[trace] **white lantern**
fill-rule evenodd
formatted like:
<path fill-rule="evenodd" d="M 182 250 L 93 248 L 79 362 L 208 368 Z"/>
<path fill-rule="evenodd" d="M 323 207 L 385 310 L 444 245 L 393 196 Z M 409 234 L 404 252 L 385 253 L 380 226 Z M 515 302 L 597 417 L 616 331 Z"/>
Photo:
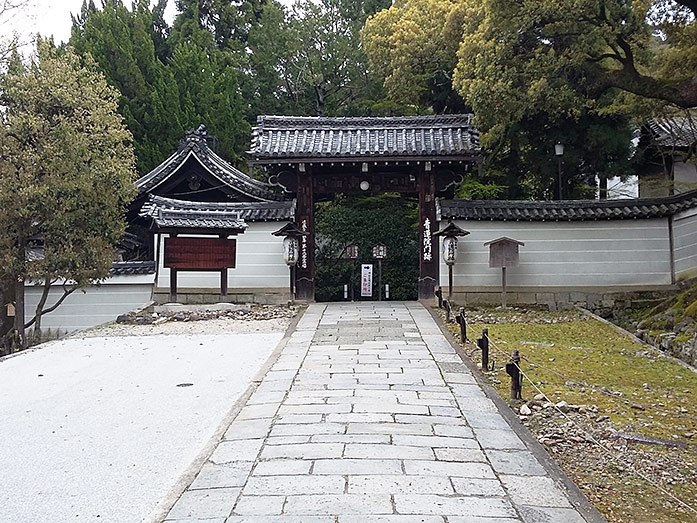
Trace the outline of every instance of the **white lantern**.
<path fill-rule="evenodd" d="M 297 238 L 286 236 L 283 241 L 283 254 L 285 263 L 289 266 L 295 266 L 298 260 L 298 256 L 299 246 Z"/>
<path fill-rule="evenodd" d="M 445 236 L 443 239 L 443 259 L 446 264 L 450 266 L 455 264 L 457 253 L 457 238 L 453 236 Z"/>

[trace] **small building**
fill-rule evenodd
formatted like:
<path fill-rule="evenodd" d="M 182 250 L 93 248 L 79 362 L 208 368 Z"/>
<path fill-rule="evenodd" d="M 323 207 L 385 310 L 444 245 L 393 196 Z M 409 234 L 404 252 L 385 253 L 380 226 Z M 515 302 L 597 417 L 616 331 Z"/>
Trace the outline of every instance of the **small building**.
<path fill-rule="evenodd" d="M 270 185 L 251 178 L 215 154 L 209 146 L 206 128 L 202 126 L 196 130 L 188 132 L 176 152 L 149 173 L 137 180 L 138 196 L 131 206 L 131 226 L 133 230 L 148 231 L 151 236 L 151 254 L 156 263 L 155 285 L 152 298 L 158 302 L 204 303 L 214 301 L 231 301 L 273 303 L 286 302 L 290 297 L 288 285 L 288 270 L 283 260 L 282 242 L 270 234 L 282 224 L 295 221 L 295 200 L 281 194 Z"/>

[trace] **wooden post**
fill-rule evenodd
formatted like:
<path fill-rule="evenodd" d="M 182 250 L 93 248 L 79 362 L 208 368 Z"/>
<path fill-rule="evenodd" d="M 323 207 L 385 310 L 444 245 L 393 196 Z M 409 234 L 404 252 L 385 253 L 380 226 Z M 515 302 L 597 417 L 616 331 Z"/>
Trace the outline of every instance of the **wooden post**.
<path fill-rule="evenodd" d="M 419 246 L 419 276 L 418 295 L 421 300 L 433 299 L 438 279 L 439 262 L 438 264 L 439 242 L 433 240 L 432 234 L 437 231 L 435 189 L 435 182 L 434 173 L 430 170 L 423 170 L 418 174 L 419 180 Z"/>
<path fill-rule="evenodd" d="M 483 328 L 482 333 L 482 337 L 478 341 L 478 345 L 482 352 L 482 370 L 487 371 L 489 366 L 489 343 L 488 328 Z"/>
<path fill-rule="evenodd" d="M 299 237 L 299 258 L 296 270 L 295 294 L 298 299 L 302 300 L 313 301 L 315 296 L 314 279 L 314 247 L 315 243 L 314 230 L 314 207 L 311 165 L 306 165 L 305 172 L 297 172 L 297 201 L 296 214 L 298 227 L 309 234 Z"/>
<path fill-rule="evenodd" d="M 519 367 L 521 358 L 518 350 L 514 350 L 510 362 L 506 364 L 506 372 L 511 378 L 511 390 L 510 395 L 512 400 L 522 399 L 522 374 Z"/>
<path fill-rule="evenodd" d="M 221 296 L 227 296 L 228 292 L 228 270 L 228 268 L 221 269 Z"/>
<path fill-rule="evenodd" d="M 506 268 L 504 265 L 502 268 L 502 308 L 506 308 L 507 303 L 507 299 L 506 292 L 507 294 L 506 279 Z"/>
<path fill-rule="evenodd" d="M 177 269 L 173 268 L 170 268 L 170 297 L 169 301 L 174 304 L 177 300 Z"/>
<path fill-rule="evenodd" d="M 457 322 L 460 326 L 460 335 L 461 343 L 464 343 L 467 339 L 467 332 L 465 312 L 464 308 L 460 308 L 459 314 L 456 319 Z"/>
<path fill-rule="evenodd" d="M 443 302 L 446 312 L 446 323 L 451 323 L 451 315 L 452 311 L 450 303 L 448 300 L 444 300 Z"/>
<path fill-rule="evenodd" d="M 448 300 L 452 302 L 453 296 L 453 265 L 449 263 L 448 268 L 448 280 L 449 284 L 448 293 Z"/>
<path fill-rule="evenodd" d="M 438 301 L 438 308 L 442 309 L 443 308 L 443 304 L 442 289 L 439 287 L 438 287 L 435 292 L 435 296 L 437 297 Z"/>

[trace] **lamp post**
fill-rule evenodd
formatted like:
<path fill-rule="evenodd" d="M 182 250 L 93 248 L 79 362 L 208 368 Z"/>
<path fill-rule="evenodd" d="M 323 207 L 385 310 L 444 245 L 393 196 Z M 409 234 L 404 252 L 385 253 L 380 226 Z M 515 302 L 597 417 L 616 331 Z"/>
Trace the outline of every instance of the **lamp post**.
<path fill-rule="evenodd" d="M 555 145 L 555 154 L 557 158 L 558 162 L 558 199 L 562 200 L 563 196 L 562 189 L 562 160 L 564 153 L 564 144 L 557 142 Z"/>
<path fill-rule="evenodd" d="M 453 267 L 456 261 L 458 237 L 466 236 L 470 233 L 456 225 L 451 221 L 432 236 L 436 237 L 439 236 L 443 237 L 443 259 L 448 267 L 448 301 L 451 302 L 453 294 Z"/>
<path fill-rule="evenodd" d="M 299 246 L 299 238 L 308 234 L 292 223 L 289 223 L 277 231 L 273 232 L 272 235 L 277 236 L 283 236 L 283 255 L 284 261 L 289 268 L 290 276 L 290 280 L 289 287 L 291 299 L 291 303 L 294 303 L 295 297 L 295 269 L 298 260 Z"/>
<path fill-rule="evenodd" d="M 378 277 L 379 297 L 379 301 L 382 301 L 382 260 L 386 258 L 387 254 L 387 246 L 381 243 L 377 243 L 372 250 L 373 257 L 378 260 Z"/>
<path fill-rule="evenodd" d="M 351 269 L 351 274 L 349 279 L 350 293 L 350 298 L 353 303 L 354 299 L 354 279 L 356 263 L 359 255 L 359 249 L 357 244 L 353 243 L 349 243 L 349 244 L 345 246 L 340 256 L 340 258 L 353 260 L 353 263 Z"/>

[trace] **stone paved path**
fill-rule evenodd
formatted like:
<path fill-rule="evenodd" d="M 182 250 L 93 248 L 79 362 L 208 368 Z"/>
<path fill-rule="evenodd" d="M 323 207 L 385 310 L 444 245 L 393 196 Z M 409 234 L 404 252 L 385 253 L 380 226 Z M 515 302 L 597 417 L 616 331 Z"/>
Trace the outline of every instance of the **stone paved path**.
<path fill-rule="evenodd" d="M 306 523 L 479 523 L 550 522 L 581 523 L 586 521 L 571 505 L 564 491 L 547 473 L 480 388 L 427 311 L 418 303 L 360 303 L 356 304 L 314 304 L 309 307 L 280 356 L 242 410 L 192 484 L 173 507 L 165 521 L 183 523 L 203 520 L 212 523 L 275 522 Z"/>

